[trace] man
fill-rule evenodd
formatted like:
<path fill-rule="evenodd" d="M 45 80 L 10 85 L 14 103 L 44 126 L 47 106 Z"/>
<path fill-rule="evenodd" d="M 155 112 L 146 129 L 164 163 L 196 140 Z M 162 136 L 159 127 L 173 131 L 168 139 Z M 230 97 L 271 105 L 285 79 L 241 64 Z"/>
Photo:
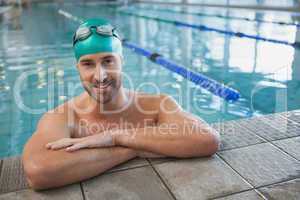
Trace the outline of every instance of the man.
<path fill-rule="evenodd" d="M 151 95 L 128 90 L 122 87 L 122 66 L 123 58 L 121 41 L 116 31 L 105 19 L 90 19 L 80 25 L 74 36 L 73 41 L 74 50 L 77 61 L 77 67 L 85 92 L 52 110 L 47 112 L 39 121 L 36 131 L 25 146 L 23 154 L 23 163 L 28 182 L 33 189 L 42 189 L 57 187 L 87 179 L 100 174 L 115 166 L 137 157 L 173 157 L 182 158 L 206 156 L 212 155 L 218 150 L 219 141 L 217 133 L 201 120 L 195 116 L 186 112 L 170 97 L 166 95 Z"/>

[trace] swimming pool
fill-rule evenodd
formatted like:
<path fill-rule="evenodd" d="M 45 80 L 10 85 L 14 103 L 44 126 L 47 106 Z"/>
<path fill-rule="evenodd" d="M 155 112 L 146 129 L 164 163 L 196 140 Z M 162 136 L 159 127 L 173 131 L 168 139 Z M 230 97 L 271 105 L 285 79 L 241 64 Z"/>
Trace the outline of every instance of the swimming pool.
<path fill-rule="evenodd" d="M 233 19 L 227 16 L 233 16 L 253 18 L 269 21 L 275 20 L 288 23 L 297 21 L 300 17 L 288 13 L 270 12 L 259 12 L 240 10 L 229 10 L 218 8 L 190 8 L 183 11 L 202 13 L 207 15 L 199 15 L 161 11 L 157 9 L 182 10 L 179 6 L 170 8 L 166 6 L 136 5 L 125 8 L 121 8 L 96 4 L 65 4 L 43 3 L 21 10 L 16 8 L 4 18 L 0 25 L 1 38 L 0 43 L 0 128 L 0 157 L 10 156 L 20 154 L 25 143 L 34 131 L 37 123 L 42 113 L 60 104 L 83 91 L 81 87 L 72 52 L 71 43 L 72 34 L 78 24 L 66 18 L 58 13 L 58 9 L 62 9 L 80 18 L 103 17 L 110 19 L 121 31 L 124 38 L 144 48 L 161 54 L 165 57 L 195 72 L 201 73 L 222 83 L 226 84 L 240 92 L 241 96 L 237 102 L 231 103 L 215 96 L 191 82 L 172 72 L 125 48 L 124 84 L 128 87 L 153 93 L 162 92 L 170 94 L 187 110 L 196 114 L 211 123 L 219 121 L 231 120 L 300 108 L 300 84 L 299 49 L 290 46 L 257 40 L 237 37 L 210 31 L 200 31 L 163 22 L 125 14 L 119 11 L 130 12 L 165 19 L 170 19 L 192 24 L 199 24 L 228 31 L 232 31 L 292 42 L 300 38 L 299 29 L 295 26 Z M 222 18 L 208 15 L 222 15 L 227 17 Z"/>

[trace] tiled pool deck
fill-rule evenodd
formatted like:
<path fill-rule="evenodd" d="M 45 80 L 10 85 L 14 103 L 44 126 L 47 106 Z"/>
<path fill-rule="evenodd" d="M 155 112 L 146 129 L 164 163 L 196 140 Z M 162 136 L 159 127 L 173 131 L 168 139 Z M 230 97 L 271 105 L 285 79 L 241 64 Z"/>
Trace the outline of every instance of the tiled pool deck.
<path fill-rule="evenodd" d="M 209 158 L 187 159 L 135 159 L 119 166 L 102 175 L 83 182 L 58 189 L 36 192 L 29 189 L 24 177 L 22 166 L 19 157 L 6 159 L 0 162 L 0 200 L 17 199 L 60 199 L 65 200 L 70 199 L 74 200 L 97 199 L 126 199 L 130 200 L 143 199 L 175 199 L 179 200 L 224 199 L 247 199 L 254 200 L 261 199 L 300 200 L 300 110 L 293 111 L 222 123 L 212 125 L 220 131 L 222 142 L 221 148 L 215 156 Z"/>

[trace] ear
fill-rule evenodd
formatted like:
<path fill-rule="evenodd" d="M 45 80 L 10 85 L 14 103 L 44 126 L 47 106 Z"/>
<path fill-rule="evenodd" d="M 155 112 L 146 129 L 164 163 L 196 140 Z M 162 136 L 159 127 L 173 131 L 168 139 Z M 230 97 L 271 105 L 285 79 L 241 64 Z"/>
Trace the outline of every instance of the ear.
<path fill-rule="evenodd" d="M 120 58 L 122 66 L 125 64 L 125 60 L 123 55 L 120 55 Z"/>
<path fill-rule="evenodd" d="M 77 69 L 79 66 L 79 60 L 76 60 L 76 65 L 75 65 Z"/>

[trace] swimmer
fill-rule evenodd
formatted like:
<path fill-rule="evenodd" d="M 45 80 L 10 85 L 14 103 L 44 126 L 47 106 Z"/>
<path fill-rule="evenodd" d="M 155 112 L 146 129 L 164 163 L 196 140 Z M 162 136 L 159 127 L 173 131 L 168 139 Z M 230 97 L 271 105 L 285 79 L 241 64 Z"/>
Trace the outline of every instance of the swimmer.
<path fill-rule="evenodd" d="M 35 190 L 59 187 L 85 180 L 98 175 L 120 164 L 135 158 L 171 157 L 178 158 L 185 158 L 211 156 L 219 149 L 219 138 L 218 133 L 202 120 L 194 115 L 183 110 L 173 98 L 165 94 L 148 94 L 124 88 L 122 84 L 122 70 L 124 59 L 122 48 L 122 42 L 116 30 L 106 19 L 89 19 L 80 25 L 73 37 L 73 47 L 77 63 L 76 66 L 80 77 L 84 92 L 43 115 L 38 124 L 36 130 L 25 146 L 22 158 L 25 172 L 29 185 Z"/>

